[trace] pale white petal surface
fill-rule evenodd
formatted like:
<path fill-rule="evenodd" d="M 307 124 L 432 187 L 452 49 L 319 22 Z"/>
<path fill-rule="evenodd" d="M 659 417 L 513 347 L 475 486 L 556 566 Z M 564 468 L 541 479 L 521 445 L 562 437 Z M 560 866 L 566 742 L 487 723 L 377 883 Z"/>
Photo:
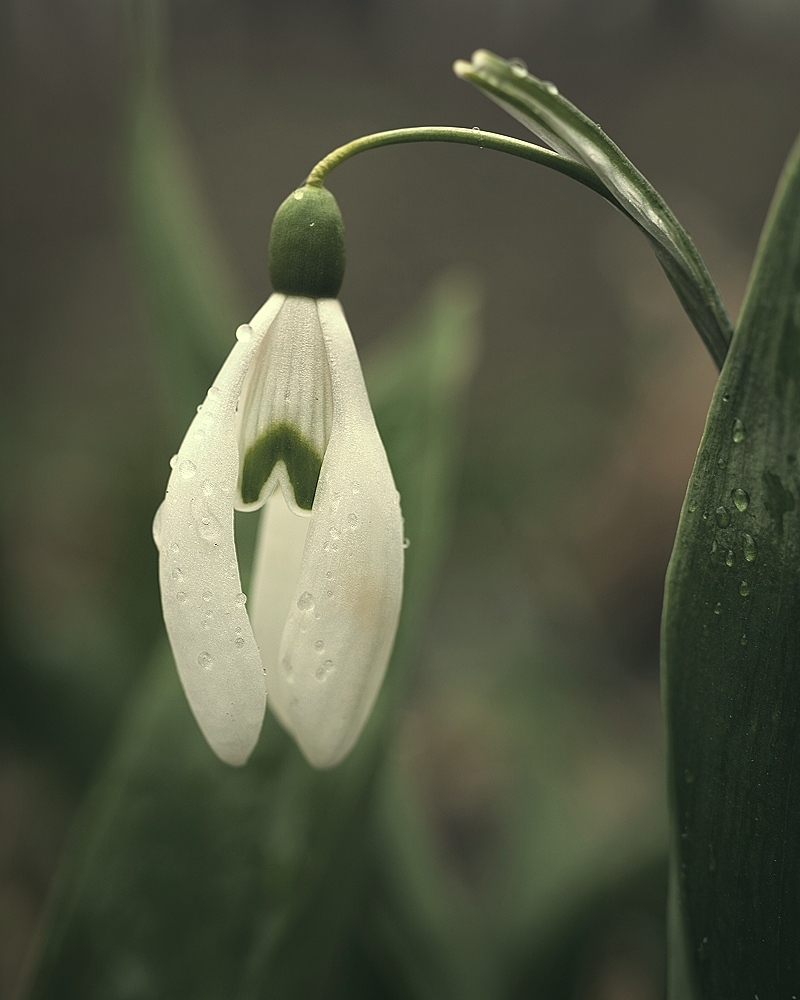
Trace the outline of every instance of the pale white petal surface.
<path fill-rule="evenodd" d="M 327 357 L 315 299 L 290 296 L 285 301 L 260 342 L 242 391 L 238 422 L 240 464 L 248 449 L 268 427 L 284 423 L 292 426 L 314 449 L 321 458 L 324 454 L 330 434 L 332 417 L 332 390 Z M 253 511 L 262 505 L 278 483 L 282 486 L 290 506 L 294 506 L 294 494 L 283 463 L 279 462 L 262 488 L 259 500 L 247 504 L 237 495 L 237 509 Z"/>
<path fill-rule="evenodd" d="M 254 632 L 267 678 L 276 676 L 281 641 L 285 625 L 292 605 L 296 598 L 296 588 L 299 578 L 308 529 L 311 522 L 311 516 L 294 513 L 288 506 L 282 489 L 278 488 L 271 495 L 262 509 L 253 572 L 249 609 Z M 288 718 L 283 713 L 282 702 L 272 702 L 271 707 L 286 728 L 291 729 Z"/>
<path fill-rule="evenodd" d="M 336 765 L 354 745 L 377 697 L 392 648 L 400 610 L 403 575 L 403 525 L 397 491 L 374 420 L 352 338 L 339 302 L 329 299 L 316 302 L 328 360 L 332 390 L 332 424 L 297 579 L 294 583 L 277 660 L 265 659 L 268 696 L 272 708 L 295 737 L 308 760 L 318 768 Z M 270 612 L 257 601 L 253 601 L 252 613 L 257 623 Z M 273 585 L 283 595 L 289 580 Z"/>
<path fill-rule="evenodd" d="M 209 744 L 223 761 L 236 765 L 245 763 L 258 738 L 265 709 L 264 677 L 261 661 L 245 607 L 235 550 L 233 513 L 239 468 L 236 440 L 236 410 L 244 379 L 258 346 L 284 302 L 283 295 L 273 295 L 248 325 L 237 330 L 237 340 L 186 435 L 174 462 L 165 497 L 154 522 L 154 534 L 159 550 L 159 569 L 164 617 L 180 678 L 192 710 Z"/>

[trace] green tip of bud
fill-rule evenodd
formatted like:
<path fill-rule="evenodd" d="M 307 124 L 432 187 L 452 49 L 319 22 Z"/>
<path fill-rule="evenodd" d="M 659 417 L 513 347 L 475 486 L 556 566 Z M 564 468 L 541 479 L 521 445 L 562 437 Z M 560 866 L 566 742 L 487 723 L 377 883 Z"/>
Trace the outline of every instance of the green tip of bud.
<path fill-rule="evenodd" d="M 269 272 L 273 288 L 277 293 L 315 298 L 336 298 L 343 282 L 345 266 L 344 228 L 340 211 L 332 194 L 324 188 L 307 185 L 293 192 L 280 206 L 273 220 L 269 248 Z"/>

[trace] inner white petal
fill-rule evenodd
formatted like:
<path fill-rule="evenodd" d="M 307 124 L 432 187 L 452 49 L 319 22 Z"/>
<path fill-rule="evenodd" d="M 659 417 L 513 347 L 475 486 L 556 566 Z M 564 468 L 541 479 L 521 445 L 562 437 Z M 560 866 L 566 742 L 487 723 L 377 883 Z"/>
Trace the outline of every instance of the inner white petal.
<path fill-rule="evenodd" d="M 331 380 L 327 355 L 315 300 L 301 297 L 288 297 L 267 331 L 256 352 L 243 388 L 238 416 L 238 439 L 240 466 L 240 487 L 236 504 L 239 509 L 250 510 L 261 506 L 279 482 L 286 491 L 291 506 L 294 500 L 302 507 L 302 492 L 306 495 L 309 510 L 318 472 L 309 474 L 298 468 L 292 469 L 291 454 L 281 463 L 281 443 L 269 449 L 276 462 L 265 472 L 266 479 L 256 485 L 257 495 L 251 495 L 241 476 L 250 450 L 270 434 L 286 429 L 284 438 L 291 436 L 290 446 L 297 444 L 321 464 L 330 437 L 333 411 Z"/>

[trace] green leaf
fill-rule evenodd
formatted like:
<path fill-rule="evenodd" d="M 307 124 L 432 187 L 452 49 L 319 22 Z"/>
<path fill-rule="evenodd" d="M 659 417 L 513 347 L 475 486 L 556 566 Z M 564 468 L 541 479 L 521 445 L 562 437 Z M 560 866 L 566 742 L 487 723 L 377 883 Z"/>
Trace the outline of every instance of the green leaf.
<path fill-rule="evenodd" d="M 440 564 L 447 512 L 452 506 L 454 456 L 460 444 L 456 421 L 475 356 L 474 297 L 464 295 L 463 287 L 444 284 L 421 317 L 417 334 L 385 353 L 372 380 L 374 408 L 401 495 L 409 538 L 406 597 L 387 684 L 365 733 L 346 762 L 332 771 L 314 772 L 270 715 L 250 764 L 243 769 L 229 769 L 213 756 L 192 719 L 168 653 L 162 650 L 129 709 L 115 747 L 76 830 L 28 995 L 37 999 L 152 1000 L 335 996 L 339 963 L 369 880 L 369 819 L 373 789 L 393 719 L 415 659 L 428 596 Z"/>
<path fill-rule="evenodd" d="M 521 64 L 507 61 L 485 50 L 473 53 L 472 63 L 456 62 L 456 73 L 476 86 L 555 150 L 589 168 L 607 191 L 609 199 L 643 231 L 680 300 L 718 367 L 722 366 L 732 335 L 732 327 L 712 278 L 691 239 L 658 193 L 618 147 L 607 137 L 600 127 L 558 93 L 554 85 L 532 76 Z"/>
<path fill-rule="evenodd" d="M 664 687 L 669 743 L 669 770 L 672 805 L 673 925 L 672 962 L 684 968 L 684 983 L 674 980 L 672 997 L 687 996 L 692 989 L 704 1000 L 790 997 L 800 993 L 800 773 L 800 503 L 800 141 L 791 154 L 766 223 L 740 321 L 715 393 L 682 513 L 667 580 L 663 628 Z"/>

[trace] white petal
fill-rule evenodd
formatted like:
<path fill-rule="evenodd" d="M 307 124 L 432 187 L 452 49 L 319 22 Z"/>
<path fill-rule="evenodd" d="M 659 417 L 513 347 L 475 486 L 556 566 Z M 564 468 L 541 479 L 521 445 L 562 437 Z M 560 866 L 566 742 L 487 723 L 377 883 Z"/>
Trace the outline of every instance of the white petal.
<path fill-rule="evenodd" d="M 288 507 L 282 489 L 277 489 L 271 494 L 264 507 L 261 516 L 253 573 L 252 597 L 250 603 L 250 617 L 267 679 L 267 688 L 274 684 L 277 675 L 281 639 L 291 606 L 296 597 L 295 592 L 300 573 L 307 533 L 311 520 L 309 516 L 295 513 Z M 287 729 L 291 728 L 280 701 L 272 699 L 271 704 L 276 714 Z"/>
<path fill-rule="evenodd" d="M 308 760 L 319 768 L 338 764 L 355 743 L 376 699 L 392 648 L 400 610 L 403 570 L 403 526 L 399 499 L 381 440 L 378 435 L 352 338 L 338 300 L 320 300 L 317 304 L 328 357 L 333 397 L 332 424 L 300 568 L 280 646 L 278 663 L 266 662 L 269 703 L 297 740 Z"/>
<path fill-rule="evenodd" d="M 279 458 L 263 483 L 259 474 L 256 481 L 257 496 L 243 499 L 241 492 L 237 495 L 237 509 L 252 510 L 262 505 L 279 482 L 289 502 L 296 510 L 303 505 L 302 496 L 306 497 L 306 511 L 311 508 L 318 471 L 329 440 L 332 416 L 332 391 L 327 357 L 315 299 L 290 296 L 285 301 L 260 343 L 242 391 L 238 422 L 240 465 L 243 469 L 248 450 L 272 430 L 290 427 L 301 447 L 310 449 L 315 469 L 310 482 L 300 483 L 306 487 L 295 501 L 295 492 L 290 480 L 291 471 Z M 244 481 L 240 477 L 240 491 Z"/>
<path fill-rule="evenodd" d="M 244 605 L 234 542 L 233 506 L 238 476 L 238 455 L 236 441 L 236 409 L 245 375 L 260 341 L 283 302 L 284 296 L 273 295 L 249 324 L 237 331 L 237 340 L 187 432 L 175 460 L 164 501 L 157 515 L 157 539 L 163 612 L 178 671 L 192 711 L 209 744 L 224 762 L 244 764 L 258 739 L 265 709 L 265 692 L 262 665 Z"/>

